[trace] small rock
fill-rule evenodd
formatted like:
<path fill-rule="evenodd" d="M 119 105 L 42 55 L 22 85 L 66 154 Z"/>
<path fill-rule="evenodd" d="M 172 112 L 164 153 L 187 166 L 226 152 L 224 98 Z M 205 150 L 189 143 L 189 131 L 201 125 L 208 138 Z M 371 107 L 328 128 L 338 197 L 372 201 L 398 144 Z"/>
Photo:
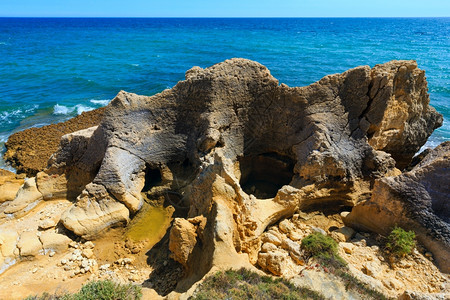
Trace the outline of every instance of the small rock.
<path fill-rule="evenodd" d="M 341 246 L 345 253 L 350 254 L 352 254 L 353 253 L 354 245 L 351 243 L 342 242 L 338 244 Z"/>
<path fill-rule="evenodd" d="M 65 271 L 70 271 L 72 269 L 69 265 L 65 265 L 64 268 Z"/>
<path fill-rule="evenodd" d="M 85 248 L 89 249 L 93 249 L 94 247 L 94 245 L 92 241 L 88 241 L 84 244 Z"/>
<path fill-rule="evenodd" d="M 268 252 L 277 250 L 277 246 L 271 243 L 267 242 L 268 243 L 264 243 L 261 248 L 261 252 L 266 252 L 266 253 Z"/>
<path fill-rule="evenodd" d="M 38 270 L 38 268 L 34 268 L 32 271 L 33 274 L 37 272 Z"/>
<path fill-rule="evenodd" d="M 378 277 L 378 273 L 379 274 L 381 270 L 380 270 L 379 266 L 373 263 L 367 263 L 363 264 L 363 271 L 368 275 L 374 278 Z"/>
<path fill-rule="evenodd" d="M 321 228 L 315 227 L 311 227 L 311 230 L 314 232 L 321 233 L 321 234 L 326 236 L 327 235 L 326 231 Z"/>
<path fill-rule="evenodd" d="M 374 245 L 370 247 L 372 248 L 371 249 L 376 252 L 379 251 L 379 247 L 375 245 Z"/>
<path fill-rule="evenodd" d="M 347 211 L 344 211 L 340 213 L 341 218 L 344 219 L 351 213 Z"/>
<path fill-rule="evenodd" d="M 295 231 L 290 231 L 288 235 L 291 240 L 296 241 L 301 240 L 303 237 L 304 236 L 299 233 Z"/>
<path fill-rule="evenodd" d="M 77 249 L 75 248 L 78 248 L 78 244 L 74 241 L 73 241 L 69 243 L 69 247 Z"/>
<path fill-rule="evenodd" d="M 293 225 L 288 219 L 284 219 L 286 220 L 281 221 L 279 225 L 279 227 L 280 231 L 284 233 L 288 233 L 292 231 L 293 229 Z"/>
<path fill-rule="evenodd" d="M 338 229 L 336 232 L 344 235 L 345 239 L 345 241 L 350 241 L 355 234 L 355 230 L 349 227 L 345 226 L 343 227 Z"/>
<path fill-rule="evenodd" d="M 84 249 L 82 252 L 82 256 L 83 256 L 89 259 L 93 257 L 94 254 L 92 249 L 90 248 L 86 248 L 88 249 Z"/>
<path fill-rule="evenodd" d="M 49 252 L 49 257 L 53 257 L 54 256 L 56 252 L 52 250 L 52 251 Z"/>
<path fill-rule="evenodd" d="M 44 219 L 39 223 L 38 228 L 44 230 L 52 228 L 56 226 L 56 224 L 55 220 L 51 219 Z"/>
<path fill-rule="evenodd" d="M 432 257 L 432 253 L 431 252 L 427 252 L 423 255 L 426 255 L 424 256 L 429 258 Z"/>
<path fill-rule="evenodd" d="M 278 237 L 273 234 L 269 232 L 265 232 L 262 237 L 262 241 L 267 243 L 271 243 L 277 246 L 281 245 L 281 241 Z"/>
<path fill-rule="evenodd" d="M 66 265 L 68 263 L 67 259 L 63 259 L 60 261 L 61 265 Z"/>
<path fill-rule="evenodd" d="M 110 268 L 110 264 L 105 264 L 103 265 L 102 265 L 98 268 L 101 270 L 106 270 Z"/>
<path fill-rule="evenodd" d="M 89 266 L 89 262 L 87 260 L 83 260 L 81 263 L 81 267 L 85 268 Z"/>

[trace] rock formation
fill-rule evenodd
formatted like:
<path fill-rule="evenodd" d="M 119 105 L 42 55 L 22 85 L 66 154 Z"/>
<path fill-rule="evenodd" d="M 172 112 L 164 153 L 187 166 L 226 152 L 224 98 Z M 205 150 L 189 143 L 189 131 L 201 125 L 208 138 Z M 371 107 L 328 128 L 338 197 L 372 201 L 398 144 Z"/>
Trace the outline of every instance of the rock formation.
<path fill-rule="evenodd" d="M 118 223 L 125 223 L 142 205 L 141 193 L 164 189 L 177 193 L 190 208 L 189 217 L 205 216 L 208 220 L 201 244 L 212 252 L 221 251 L 219 244 L 235 253 L 246 253 L 252 262 L 256 262 L 259 237 L 267 226 L 303 208 L 353 206 L 360 200 L 370 198 L 370 188 L 376 178 L 399 173 L 392 157 L 401 157 L 396 165 L 402 169 L 435 128 L 441 124 L 442 118 L 429 104 L 424 74 L 413 61 L 396 61 L 370 68 L 366 66 L 353 69 L 342 74 L 330 75 L 307 87 L 291 88 L 277 81 L 264 66 L 248 60 L 232 59 L 206 69 L 194 68 L 186 72 L 186 79 L 171 89 L 150 97 L 121 92 L 106 108 L 100 126 L 63 136 L 58 152 L 51 158 L 46 175 L 37 175 L 37 187 L 67 187 L 67 193 L 78 200 L 62 217 L 63 225 L 84 238 L 93 238 L 106 228 Z"/>
<path fill-rule="evenodd" d="M 107 228 L 128 222 L 141 207 L 144 193 L 148 195 L 162 195 L 168 200 L 189 208 L 188 219 L 176 219 L 170 233 L 170 247 L 174 258 L 184 266 L 187 275 L 186 286 L 200 278 L 216 265 L 250 266 L 257 263 L 269 269 L 278 261 L 291 259 L 300 265 L 301 259 L 293 236 L 277 241 L 277 236 L 266 232 L 267 227 L 299 211 L 318 209 L 339 211 L 343 207 L 363 206 L 371 200 L 371 189 L 388 179 L 377 179 L 400 174 L 436 127 L 442 125 L 442 117 L 430 105 L 424 73 L 414 61 L 394 61 L 371 68 L 367 66 L 357 67 L 341 74 L 330 75 L 306 87 L 289 87 L 278 82 L 263 65 L 244 59 L 232 59 L 205 69 L 195 67 L 186 72 L 186 78 L 171 89 L 150 97 L 137 95 L 121 91 L 104 110 L 103 117 L 99 125 L 63 135 L 57 152 L 50 158 L 47 169 L 28 180 L 11 204 L 23 193 L 34 193 L 37 202 L 65 197 L 75 202 L 61 217 L 63 226 L 86 239 L 96 238 Z M 439 251 L 440 237 L 434 234 L 426 246 Z M 424 222 L 418 214 L 409 214 L 410 218 L 419 224 Z M 285 266 L 281 263 L 270 272 L 282 274 Z M 428 210 L 426 221 L 441 217 Z M 333 233 L 345 240 L 349 231 Z M 448 223 L 432 221 L 443 226 L 448 230 Z M 278 251 L 270 245 L 280 246 L 283 250 Z M 262 239 L 266 248 L 261 251 Z M 268 255 L 273 250 L 277 257 Z"/>
<path fill-rule="evenodd" d="M 35 176 L 25 180 L 13 174 L 0 174 L 0 188 L 8 191 L 0 200 L 0 221 L 21 217 L 38 204 L 50 200 L 63 199 L 70 207 L 56 216 L 41 219 L 34 232 L 1 235 L 3 258 L 32 257 L 46 249 L 66 249 L 69 240 L 59 233 L 57 222 L 84 239 L 98 238 L 105 229 L 127 223 L 141 208 L 144 197 L 163 197 L 177 208 L 188 208 L 187 218 L 176 218 L 170 231 L 168 244 L 172 258 L 182 264 L 186 278 L 177 285 L 186 289 L 216 266 L 258 266 L 276 275 L 297 274 L 306 262 L 298 243 L 308 232 L 319 231 L 341 242 L 341 253 L 358 252 L 353 230 L 348 227 L 322 229 L 303 225 L 302 212 L 319 209 L 336 213 L 344 209 L 353 209 L 343 219 L 349 226 L 385 234 L 395 224 L 415 229 L 420 242 L 432 252 L 441 268 L 448 271 L 450 236 L 448 208 L 449 191 L 447 186 L 449 142 L 430 152 L 409 172 L 401 173 L 435 128 L 442 124 L 442 117 L 430 106 L 425 76 L 414 61 L 394 61 L 371 68 L 365 65 L 340 74 L 330 75 L 306 87 L 289 87 L 278 82 L 263 65 L 244 59 L 232 59 L 205 69 L 195 67 L 186 72 L 186 78 L 171 89 L 151 97 L 137 95 L 121 91 L 106 108 L 92 113 L 96 117 L 85 123 L 79 120 L 90 117 L 84 114 L 65 123 L 18 133 L 9 138 L 7 157 L 22 171 Z M 46 131 L 52 136 L 51 144 L 60 137 L 59 149 L 51 156 L 45 171 L 43 162 L 49 155 L 48 151 L 33 156 L 32 150 L 40 151 L 36 140 L 27 137 Z M 354 273 L 377 279 L 376 259 L 362 266 Z M 397 283 L 385 282 L 383 288 L 399 290 Z M 372 249 L 375 256 L 379 252 L 363 244 L 360 248 Z M 49 142 L 40 136 L 40 145 Z M 38 228 L 46 234 L 37 234 Z"/>
<path fill-rule="evenodd" d="M 392 228 L 397 225 L 409 230 L 414 230 L 420 242 L 433 252 L 437 263 L 444 272 L 450 272 L 450 190 L 449 182 L 450 156 L 450 142 L 444 142 L 425 156 L 420 163 L 411 170 L 395 177 L 386 177 L 376 181 L 374 187 L 371 199 L 357 204 L 352 211 L 344 220 L 349 225 L 353 227 L 372 231 L 387 235 Z"/>

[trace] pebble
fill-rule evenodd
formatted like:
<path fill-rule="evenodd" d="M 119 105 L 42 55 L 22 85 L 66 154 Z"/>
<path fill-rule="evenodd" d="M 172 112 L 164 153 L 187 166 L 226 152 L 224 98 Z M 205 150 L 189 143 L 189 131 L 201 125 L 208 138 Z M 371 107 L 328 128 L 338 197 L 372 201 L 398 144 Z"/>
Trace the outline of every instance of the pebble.
<path fill-rule="evenodd" d="M 426 251 L 425 256 L 430 258 L 431 256 L 432 258 L 432 253 L 431 252 L 427 252 Z"/>
<path fill-rule="evenodd" d="M 34 268 L 32 271 L 33 274 L 37 272 L 38 270 L 38 268 Z"/>
<path fill-rule="evenodd" d="M 68 261 L 66 260 L 68 259 L 63 259 L 59 262 L 61 262 L 61 265 L 66 265 Z"/>
<path fill-rule="evenodd" d="M 49 253 L 49 257 L 53 257 L 55 255 L 55 251 L 50 251 Z"/>

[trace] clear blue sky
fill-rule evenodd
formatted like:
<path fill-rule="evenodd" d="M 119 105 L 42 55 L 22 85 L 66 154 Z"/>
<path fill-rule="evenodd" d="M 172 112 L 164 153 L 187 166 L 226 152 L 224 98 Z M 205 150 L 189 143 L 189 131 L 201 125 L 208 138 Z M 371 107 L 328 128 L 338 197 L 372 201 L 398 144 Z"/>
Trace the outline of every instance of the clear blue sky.
<path fill-rule="evenodd" d="M 219 1 L 209 0 L 0 0 L 0 16 L 6 17 L 11 16 L 25 17 L 30 16 L 53 17 L 410 17 L 419 16 L 424 17 L 443 16 L 450 17 L 450 0 L 303 0 L 223 0 Z"/>

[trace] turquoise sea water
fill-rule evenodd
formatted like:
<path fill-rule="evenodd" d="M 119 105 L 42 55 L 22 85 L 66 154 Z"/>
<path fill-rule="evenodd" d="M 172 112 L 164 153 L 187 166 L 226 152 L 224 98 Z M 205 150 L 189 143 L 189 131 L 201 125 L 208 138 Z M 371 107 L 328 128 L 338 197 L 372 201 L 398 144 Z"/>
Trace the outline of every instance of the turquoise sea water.
<path fill-rule="evenodd" d="M 434 146 L 450 138 L 450 18 L 366 18 L 230 19 L 74 18 L 0 18 L 0 149 L 11 133 L 26 128 L 53 123 L 69 118 L 84 111 L 105 105 L 121 90 L 147 95 L 152 95 L 172 86 L 184 78 L 184 72 L 194 66 L 206 67 L 233 57 L 242 57 L 258 61 L 268 67 L 276 78 L 290 86 L 304 86 L 316 81 L 328 74 L 341 72 L 360 65 L 373 65 L 395 59 L 415 59 L 426 72 L 432 104 L 445 118 L 444 125 L 433 134 L 427 145 Z"/>

